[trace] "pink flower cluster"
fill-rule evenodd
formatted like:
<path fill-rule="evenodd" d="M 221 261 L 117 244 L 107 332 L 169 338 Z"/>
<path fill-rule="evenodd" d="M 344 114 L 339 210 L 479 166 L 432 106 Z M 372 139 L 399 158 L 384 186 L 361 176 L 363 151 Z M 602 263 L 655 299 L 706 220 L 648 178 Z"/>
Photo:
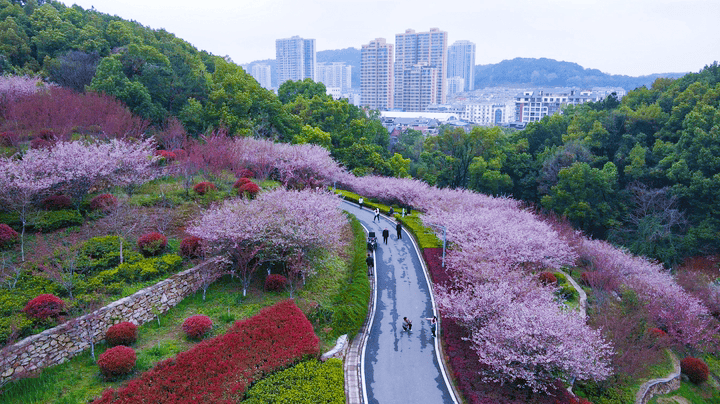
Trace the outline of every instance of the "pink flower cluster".
<path fill-rule="evenodd" d="M 109 403 L 234 403 L 241 400 L 247 387 L 267 374 L 286 367 L 308 356 L 316 356 L 319 352 L 319 339 L 315 336 L 312 325 L 292 301 L 288 300 L 264 309 L 252 318 L 237 322 L 226 334 L 203 341 L 190 350 L 179 354 L 175 358 L 164 361 L 118 390 L 108 389 L 94 404 Z"/>

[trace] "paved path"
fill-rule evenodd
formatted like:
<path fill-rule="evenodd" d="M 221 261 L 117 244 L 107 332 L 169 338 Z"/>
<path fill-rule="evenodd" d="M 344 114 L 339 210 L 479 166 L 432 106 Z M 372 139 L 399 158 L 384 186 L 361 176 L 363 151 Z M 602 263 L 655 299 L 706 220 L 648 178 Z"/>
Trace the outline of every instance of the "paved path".
<path fill-rule="evenodd" d="M 345 201 L 343 208 L 355 215 L 367 230 L 376 232 L 379 242 L 375 258 L 376 264 L 375 268 L 377 292 L 374 313 L 370 322 L 366 342 L 361 352 L 362 401 L 369 404 L 422 403 L 435 404 L 456 402 L 449 389 L 447 379 L 439 361 L 437 341 L 432 337 L 429 322 L 423 319 L 433 316 L 433 303 L 425 272 L 418 256 L 419 252 L 408 233 L 403 230 L 401 239 L 397 240 L 394 222 L 382 217 L 379 223 L 373 221 L 374 213 L 366 208 L 361 211 L 356 205 Z M 413 329 L 409 333 L 402 330 L 401 321 L 406 316 L 413 321 Z M 382 231 L 385 227 L 391 232 L 387 245 L 382 242 Z"/>

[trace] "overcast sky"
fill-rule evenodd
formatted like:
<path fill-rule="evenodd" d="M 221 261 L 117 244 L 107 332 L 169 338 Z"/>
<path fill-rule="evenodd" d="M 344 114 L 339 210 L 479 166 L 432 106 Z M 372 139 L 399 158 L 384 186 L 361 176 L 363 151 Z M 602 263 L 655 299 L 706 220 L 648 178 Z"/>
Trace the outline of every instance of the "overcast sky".
<path fill-rule="evenodd" d="M 586 68 L 596 68 L 606 73 L 636 76 L 654 73 L 681 72 L 696 72 L 720 58 L 720 0 L 378 0 L 218 0 L 214 1 L 178 0 L 62 0 L 67 5 L 77 4 L 86 9 L 94 6 L 97 11 L 136 21 L 153 29 L 163 28 L 201 49 L 220 56 L 229 55 L 238 65 L 275 57 L 275 39 L 297 36 L 316 39 L 317 51 L 358 47 L 376 38 L 384 38 L 392 44 L 396 34 L 411 28 L 420 33 L 434 27 L 448 32 L 449 45 L 458 40 L 470 40 L 476 44 L 476 64 L 488 64 L 518 57 L 537 58 L 543 57 L 577 63 Z"/>

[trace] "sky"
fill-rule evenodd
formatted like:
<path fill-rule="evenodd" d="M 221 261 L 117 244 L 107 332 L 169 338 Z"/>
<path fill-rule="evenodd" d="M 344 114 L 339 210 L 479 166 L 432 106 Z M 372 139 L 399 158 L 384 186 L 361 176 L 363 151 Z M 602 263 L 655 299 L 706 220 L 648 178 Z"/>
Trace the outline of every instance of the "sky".
<path fill-rule="evenodd" d="M 361 47 L 376 38 L 383 38 L 394 44 L 395 36 L 409 28 L 421 33 L 435 27 L 448 32 L 448 45 L 461 39 L 476 43 L 476 64 L 491 64 L 514 58 L 547 58 L 575 63 L 607 73 L 635 76 L 657 73 L 697 72 L 720 58 L 720 0 L 369 0 L 217 0 L 209 2 L 182 0 L 62 0 L 67 5 L 77 4 L 86 9 L 93 7 L 99 12 L 116 15 L 154 29 L 162 28 L 200 49 L 221 56 L 229 56 L 235 63 L 244 64 L 259 60 L 275 58 L 275 40 L 295 36 L 316 39 L 316 51 Z"/>

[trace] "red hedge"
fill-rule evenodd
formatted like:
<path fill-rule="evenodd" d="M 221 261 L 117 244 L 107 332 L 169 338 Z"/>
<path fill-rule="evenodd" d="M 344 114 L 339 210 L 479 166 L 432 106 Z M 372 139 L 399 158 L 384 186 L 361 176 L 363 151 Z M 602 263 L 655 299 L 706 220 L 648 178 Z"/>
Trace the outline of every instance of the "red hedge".
<path fill-rule="evenodd" d="M 252 318 L 236 322 L 226 334 L 200 342 L 190 350 L 179 354 L 173 359 L 165 360 L 118 390 L 108 389 L 94 404 L 139 402 L 158 403 L 192 402 L 203 403 L 232 403 L 241 401 L 248 386 L 268 374 L 287 367 L 308 356 L 317 356 L 319 352 L 318 339 L 314 334 L 312 325 L 297 307 L 292 300 L 287 300 L 262 310 Z"/>
<path fill-rule="evenodd" d="M 0 222 L 0 247 L 8 246 L 16 243 L 19 239 L 19 235 L 16 231 L 6 224 Z"/>
<path fill-rule="evenodd" d="M 137 242 L 137 245 L 140 252 L 147 256 L 153 256 L 158 255 L 164 250 L 167 245 L 167 238 L 163 235 L 157 232 L 153 232 L 144 235 L 139 238 Z"/>
<path fill-rule="evenodd" d="M 137 340 L 138 326 L 130 322 L 122 322 L 112 326 L 106 331 L 105 338 L 107 342 L 110 346 L 116 346 L 121 345 L 128 346 L 133 344 Z"/>
<path fill-rule="evenodd" d="M 557 284 L 557 279 L 555 275 L 553 273 L 549 272 L 544 272 L 539 275 L 539 279 L 542 284 L 547 285 L 553 284 Z"/>
<path fill-rule="evenodd" d="M 270 291 L 275 292 L 283 291 L 287 285 L 287 279 L 285 276 L 278 274 L 272 274 L 267 277 L 265 281 L 265 285 L 264 286 L 266 291 Z"/>
<path fill-rule="evenodd" d="M 65 309 L 65 302 L 53 294 L 42 294 L 29 301 L 23 309 L 23 312 L 29 317 L 43 320 L 52 317 L 56 317 Z"/>
<path fill-rule="evenodd" d="M 72 207 L 72 201 L 70 197 L 66 195 L 53 195 L 46 198 L 42 201 L 42 205 L 44 209 L 49 210 L 59 210 L 68 209 Z"/>
<path fill-rule="evenodd" d="M 651 328 L 649 331 L 650 334 L 657 338 L 659 338 L 667 336 L 667 333 L 663 330 L 659 328 Z"/>
<path fill-rule="evenodd" d="M 157 150 L 155 154 L 163 158 L 167 161 L 173 161 L 177 158 L 176 154 L 170 151 L 164 150 Z"/>
<path fill-rule="evenodd" d="M 124 375 L 131 372 L 136 362 L 136 355 L 134 349 L 121 345 L 109 349 L 99 356 L 97 363 L 101 372 L 104 376 L 109 378 Z"/>
<path fill-rule="evenodd" d="M 187 152 L 183 149 L 176 149 L 171 152 L 175 155 L 175 156 L 177 160 L 185 160 L 188 156 Z"/>
<path fill-rule="evenodd" d="M 242 168 L 237 171 L 236 174 L 239 177 L 243 177 L 250 178 L 255 176 L 254 172 L 251 170 L 246 168 Z"/>
<path fill-rule="evenodd" d="M 247 183 L 252 183 L 252 180 L 246 177 L 241 177 L 234 183 L 233 188 L 239 188 L 243 185 Z"/>
<path fill-rule="evenodd" d="M 182 240 L 180 246 L 180 250 L 181 256 L 185 257 L 194 258 L 200 257 L 202 252 L 201 241 L 199 237 L 191 236 Z"/>
<path fill-rule="evenodd" d="M 209 182 L 200 182 L 193 187 L 193 189 L 197 194 L 202 195 L 212 190 L 217 190 L 216 186 L 213 183 Z"/>
<path fill-rule="evenodd" d="M 213 324 L 211 319 L 207 316 L 203 315 L 196 315 L 186 319 L 182 325 L 182 329 L 185 333 L 188 338 L 194 339 L 198 339 L 204 336 L 208 332 L 212 329 Z"/>
<path fill-rule="evenodd" d="M 681 362 L 681 372 L 686 375 L 692 383 L 699 384 L 708 380 L 709 374 L 709 367 L 705 362 L 700 359 L 692 357 L 685 357 Z"/>
<path fill-rule="evenodd" d="M 93 210 L 106 210 L 112 207 L 117 205 L 118 201 L 116 197 L 111 194 L 100 194 L 92 199 L 90 203 L 90 208 Z"/>
<path fill-rule="evenodd" d="M 243 195 L 247 194 L 251 199 L 255 197 L 260 190 L 259 186 L 256 184 L 252 182 L 247 182 L 249 183 L 242 184 L 238 189 L 238 193 L 239 195 Z"/>

